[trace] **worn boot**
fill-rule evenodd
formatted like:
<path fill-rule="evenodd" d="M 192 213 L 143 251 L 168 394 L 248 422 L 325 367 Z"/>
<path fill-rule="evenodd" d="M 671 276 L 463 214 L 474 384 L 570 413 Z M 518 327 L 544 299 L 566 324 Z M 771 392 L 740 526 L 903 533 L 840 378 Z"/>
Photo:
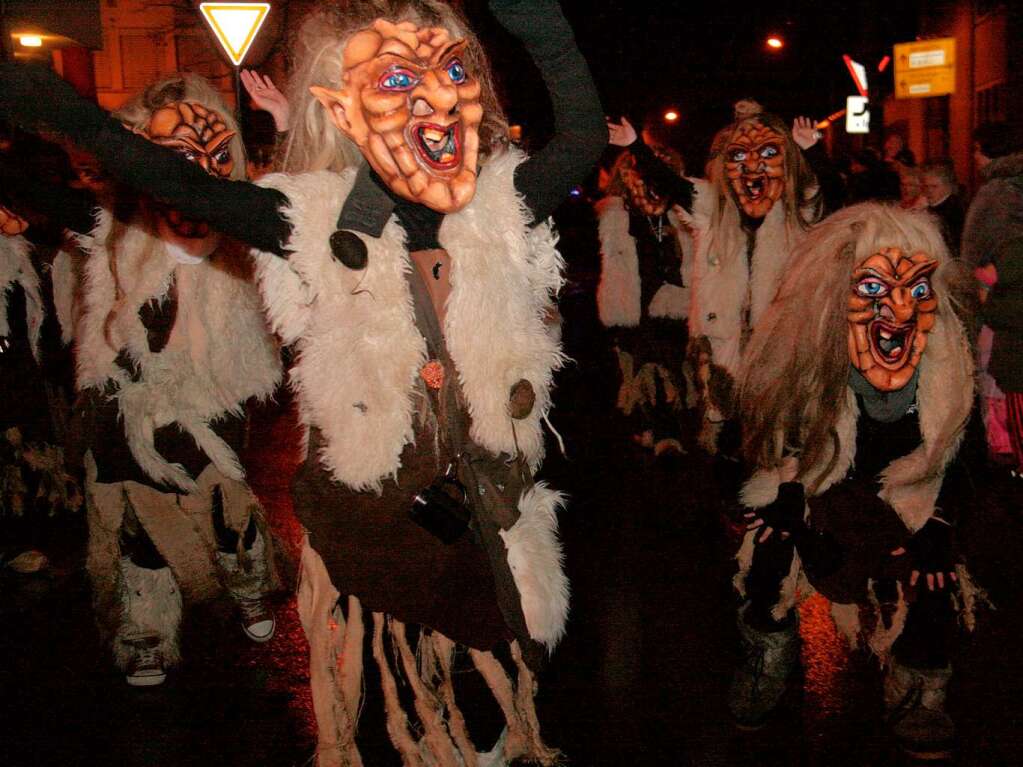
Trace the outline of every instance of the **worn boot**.
<path fill-rule="evenodd" d="M 742 729 L 756 729 L 763 726 L 771 712 L 776 708 L 786 689 L 788 678 L 796 666 L 799 656 L 798 618 L 794 611 L 777 630 L 765 631 L 749 625 L 746 619 L 751 603 L 747 603 L 739 612 L 738 625 L 742 642 L 743 661 L 734 673 L 729 694 L 728 705 L 736 723 Z"/>
<path fill-rule="evenodd" d="M 238 609 L 240 621 L 245 634 L 253 641 L 260 643 L 270 641 L 275 631 L 275 616 L 265 597 L 269 588 L 269 572 L 265 554 L 265 545 L 261 535 L 257 534 L 250 548 L 244 550 L 243 554 L 226 553 L 218 551 L 215 558 L 225 574 L 228 589 Z"/>
<path fill-rule="evenodd" d="M 924 760 L 951 759 L 955 735 L 954 723 L 944 710 L 947 684 L 951 676 L 951 667 L 936 669 L 917 669 L 905 666 L 893 660 L 885 676 L 884 693 L 889 725 L 904 751 L 913 758 Z"/>
<path fill-rule="evenodd" d="M 128 557 L 121 560 L 121 623 L 114 641 L 114 653 L 117 664 L 125 673 L 126 682 L 132 686 L 149 686 L 161 684 L 166 679 L 166 669 L 180 661 L 178 636 L 182 613 L 182 602 L 180 592 L 169 567 L 149 568 L 139 566 Z"/>

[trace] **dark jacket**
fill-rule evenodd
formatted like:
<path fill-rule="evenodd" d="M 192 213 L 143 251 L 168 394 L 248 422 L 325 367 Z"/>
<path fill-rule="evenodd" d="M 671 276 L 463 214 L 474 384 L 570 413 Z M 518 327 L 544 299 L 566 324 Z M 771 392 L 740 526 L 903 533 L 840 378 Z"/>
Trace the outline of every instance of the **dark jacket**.
<path fill-rule="evenodd" d="M 995 333 L 989 371 L 1004 391 L 1023 392 L 1023 152 L 992 161 L 983 171 L 986 182 L 978 192 L 968 212 L 963 239 L 962 257 L 973 267 L 993 263 L 997 270 L 998 280 L 981 310 L 981 318 Z"/>

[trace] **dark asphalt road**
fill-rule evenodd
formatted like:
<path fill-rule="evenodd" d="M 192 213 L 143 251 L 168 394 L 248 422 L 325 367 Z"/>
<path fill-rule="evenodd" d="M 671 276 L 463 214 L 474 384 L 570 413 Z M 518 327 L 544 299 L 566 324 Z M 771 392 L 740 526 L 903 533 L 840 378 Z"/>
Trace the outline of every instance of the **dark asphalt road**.
<path fill-rule="evenodd" d="M 730 579 L 731 541 L 722 519 L 712 466 L 693 454 L 673 466 L 661 466 L 632 444 L 611 411 L 614 376 L 591 324 L 582 292 L 567 292 L 567 345 L 579 362 L 562 373 L 554 423 L 568 442 L 569 462 L 552 451 L 544 475 L 573 498 L 561 522 L 574 594 L 570 631 L 541 680 L 539 707 L 547 741 L 563 749 L 572 765 L 796 765 L 846 767 L 902 764 L 880 722 L 880 674 L 866 656 L 845 650 L 830 625 L 824 600 L 812 599 L 803 608 L 805 691 L 792 696 L 771 726 L 756 735 L 742 735 L 729 724 L 723 701 L 736 647 Z M 221 604 L 190 611 L 183 634 L 185 663 L 161 688 L 131 689 L 110 664 L 94 629 L 83 565 L 85 532 L 82 521 L 53 520 L 26 534 L 52 558 L 51 569 L 31 577 L 0 570 L 0 767 L 45 767 L 60 765 L 122 765 L 126 767 L 184 767 L 206 765 L 291 767 L 310 763 L 314 739 L 306 666 L 306 647 L 290 594 L 280 598 L 278 633 L 267 647 L 248 643 Z M 982 615 L 977 632 L 964 641 L 950 703 L 961 730 L 959 765 L 1023 765 L 1023 652 L 1021 500 L 990 484 L 977 504 L 985 511 L 971 546 L 975 571 L 999 607 Z M 246 463 L 278 533 L 294 544 L 298 534 L 287 496 L 294 463 L 294 416 L 286 409 L 269 410 L 258 417 Z M 366 750 L 367 765 L 389 764 L 391 760 Z"/>

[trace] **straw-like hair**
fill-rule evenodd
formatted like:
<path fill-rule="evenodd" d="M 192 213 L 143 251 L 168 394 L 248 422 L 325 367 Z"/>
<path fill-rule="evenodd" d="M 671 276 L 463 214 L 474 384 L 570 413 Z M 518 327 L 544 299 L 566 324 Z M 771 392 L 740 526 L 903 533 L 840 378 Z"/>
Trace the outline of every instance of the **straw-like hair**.
<path fill-rule="evenodd" d="M 961 268 L 949 254 L 934 219 L 927 214 L 874 203 L 864 203 L 840 211 L 813 228 L 797 248 L 776 297 L 753 332 L 737 375 L 738 407 L 743 429 L 744 454 L 752 466 L 776 467 L 787 450 L 799 451 L 801 480 L 818 483 L 831 469 L 826 469 L 821 476 L 803 477 L 829 457 L 838 456 L 836 421 L 844 406 L 850 367 L 847 315 L 853 268 L 868 257 L 886 247 L 897 247 L 908 253 L 923 252 L 939 262 L 931 281 L 938 300 L 937 322 L 958 324 L 955 317 L 962 314 L 960 297 L 964 286 Z"/>
<path fill-rule="evenodd" d="M 283 171 L 293 173 L 327 169 L 337 171 L 360 164 L 364 161 L 357 147 L 337 130 L 320 104 L 310 93 L 310 87 L 319 86 L 337 91 L 341 84 L 343 50 L 350 38 L 380 17 L 393 22 L 411 21 L 418 26 L 433 26 L 445 28 L 454 39 L 465 39 L 467 43 L 462 61 L 481 85 L 480 99 L 484 114 L 480 130 L 480 161 L 507 145 L 507 123 L 498 101 L 488 60 L 479 40 L 463 17 L 449 5 L 438 0 L 353 0 L 315 10 L 306 17 L 293 41 L 294 68 L 289 81 L 288 98 L 292 111 L 292 129 L 283 145 L 280 165 Z"/>

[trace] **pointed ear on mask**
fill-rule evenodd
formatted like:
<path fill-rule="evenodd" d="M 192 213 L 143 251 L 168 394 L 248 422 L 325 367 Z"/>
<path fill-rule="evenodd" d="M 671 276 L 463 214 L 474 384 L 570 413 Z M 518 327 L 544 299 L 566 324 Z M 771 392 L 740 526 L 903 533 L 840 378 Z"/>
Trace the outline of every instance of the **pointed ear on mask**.
<path fill-rule="evenodd" d="M 351 125 L 346 113 L 346 106 L 347 100 L 342 91 L 335 91 L 319 86 L 310 86 L 310 92 L 321 104 L 328 114 L 331 120 L 340 131 L 347 135 L 351 135 Z"/>

